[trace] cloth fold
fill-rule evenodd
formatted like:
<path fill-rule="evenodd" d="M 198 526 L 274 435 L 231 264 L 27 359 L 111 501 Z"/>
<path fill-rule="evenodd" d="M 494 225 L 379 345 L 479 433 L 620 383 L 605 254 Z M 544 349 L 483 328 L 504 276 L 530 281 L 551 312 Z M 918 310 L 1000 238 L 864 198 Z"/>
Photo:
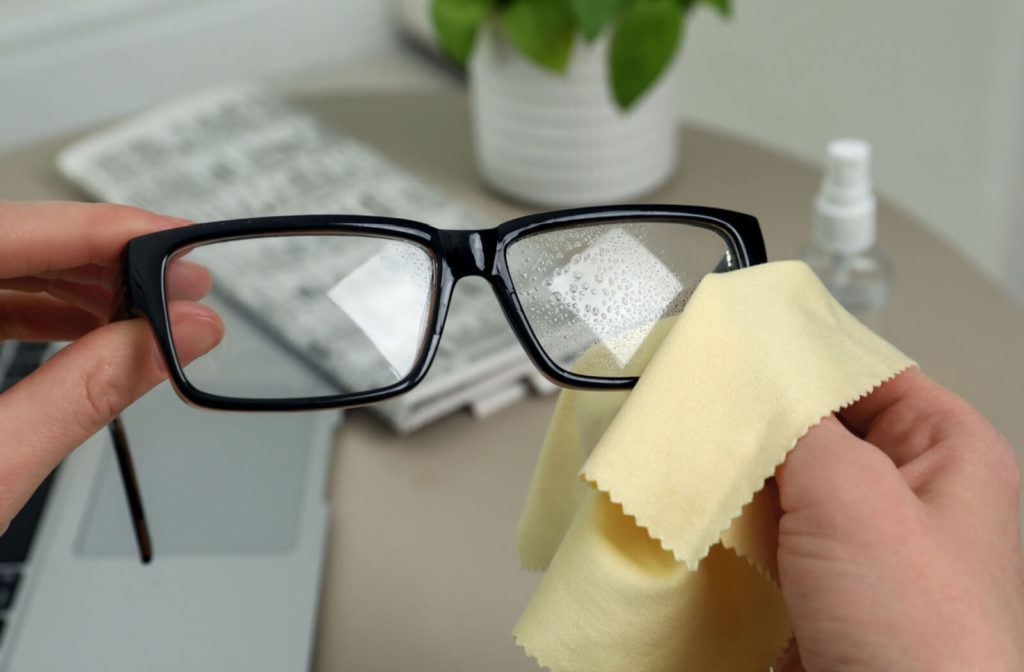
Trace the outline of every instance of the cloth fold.
<path fill-rule="evenodd" d="M 915 363 L 846 313 L 802 262 L 778 262 L 704 278 L 676 322 L 664 326 L 665 340 L 641 355 L 649 361 L 632 392 L 564 391 L 558 402 L 520 521 L 519 540 L 522 565 L 547 571 L 514 632 L 521 647 L 552 671 L 766 670 L 788 642 L 790 630 L 777 582 L 777 523 L 773 504 L 763 485 L 799 438 L 821 418 L 849 404 Z"/>

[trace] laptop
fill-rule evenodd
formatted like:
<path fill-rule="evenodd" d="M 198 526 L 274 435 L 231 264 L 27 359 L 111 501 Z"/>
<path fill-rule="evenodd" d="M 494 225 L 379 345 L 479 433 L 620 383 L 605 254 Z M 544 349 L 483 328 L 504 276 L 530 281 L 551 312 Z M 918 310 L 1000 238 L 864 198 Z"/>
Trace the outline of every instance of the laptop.
<path fill-rule="evenodd" d="M 39 515 L 30 543 L 22 542 L 24 563 L 0 565 L 0 615 L 0 670 L 20 671 L 97 669 L 112 672 L 123 670 L 299 670 L 310 666 L 328 523 L 326 481 L 339 412 L 276 414 L 215 413 L 186 406 L 165 382 L 123 413 L 152 538 L 153 558 L 149 565 L 141 564 L 109 434 L 102 430 L 71 454 L 52 477 L 44 506 L 36 502 L 25 513 Z M 300 368 L 304 366 L 254 328 L 231 334 L 256 367 Z"/>

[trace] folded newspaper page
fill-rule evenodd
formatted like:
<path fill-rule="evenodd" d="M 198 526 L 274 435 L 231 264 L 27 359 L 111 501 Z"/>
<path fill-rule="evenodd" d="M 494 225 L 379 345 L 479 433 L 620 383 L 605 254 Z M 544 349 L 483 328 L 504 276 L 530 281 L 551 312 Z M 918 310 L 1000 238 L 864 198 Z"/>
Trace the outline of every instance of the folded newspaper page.
<path fill-rule="evenodd" d="M 364 144 L 279 97 L 257 88 L 235 87 L 199 93 L 151 111 L 68 146 L 57 159 L 60 171 L 98 200 L 127 204 L 200 222 L 288 214 L 365 214 L 416 219 L 440 228 L 478 229 L 494 224 L 407 172 Z M 534 369 L 511 332 L 488 284 L 472 277 L 459 284 L 435 360 L 424 381 L 406 395 L 373 408 L 400 432 L 409 432 L 467 405 L 480 416 L 517 400 L 532 389 L 545 392 L 552 388 Z M 315 311 L 305 319 L 267 319 L 266 310 L 309 311 L 301 283 L 269 282 L 257 259 L 235 259 L 211 269 L 221 296 L 253 317 L 253 322 L 311 366 L 341 385 L 368 360 L 345 346 L 328 317 L 317 321 Z M 322 251 L 282 239 L 292 254 L 316 255 Z"/>

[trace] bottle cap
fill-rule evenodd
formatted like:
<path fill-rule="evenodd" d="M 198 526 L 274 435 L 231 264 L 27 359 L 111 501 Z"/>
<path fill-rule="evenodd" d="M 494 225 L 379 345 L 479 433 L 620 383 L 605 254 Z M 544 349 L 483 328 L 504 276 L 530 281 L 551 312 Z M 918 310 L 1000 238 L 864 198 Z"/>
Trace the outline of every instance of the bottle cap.
<path fill-rule="evenodd" d="M 876 204 L 872 189 L 870 170 L 871 146 L 866 141 L 854 139 L 832 140 L 827 147 L 825 171 L 821 187 L 815 202 L 816 215 L 813 234 L 817 245 L 830 253 L 848 255 L 858 254 L 872 247 L 875 241 L 875 218 Z"/>

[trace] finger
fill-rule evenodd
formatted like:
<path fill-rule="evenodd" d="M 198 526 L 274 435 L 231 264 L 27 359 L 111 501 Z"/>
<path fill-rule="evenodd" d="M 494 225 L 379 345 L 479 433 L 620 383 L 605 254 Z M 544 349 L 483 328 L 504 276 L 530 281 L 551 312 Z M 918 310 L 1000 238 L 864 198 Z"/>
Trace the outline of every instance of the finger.
<path fill-rule="evenodd" d="M 909 487 L 925 502 L 950 507 L 991 507 L 1018 498 L 1020 470 L 1011 446 L 985 418 L 966 402 L 915 368 L 901 374 L 849 408 L 842 411 L 842 418 L 851 428 L 887 454 L 899 468 Z"/>
<path fill-rule="evenodd" d="M 94 264 L 112 264 L 117 262 L 126 242 L 136 236 L 183 224 L 185 220 L 163 217 L 141 209 L 118 205 L 59 202 L 18 202 L 0 201 L 0 277 L 30 276 L 45 272 Z"/>
<path fill-rule="evenodd" d="M 80 267 L 41 272 L 35 275 L 39 277 L 63 280 L 83 284 L 91 284 L 100 286 L 113 291 L 118 290 L 121 285 L 121 272 L 119 267 L 115 265 L 88 264 Z"/>
<path fill-rule="evenodd" d="M 56 341 L 73 340 L 104 324 L 107 320 L 92 313 L 49 296 L 0 291 L 0 340 L 43 341 Z"/>
<path fill-rule="evenodd" d="M 34 293 L 45 293 L 68 304 L 82 309 L 103 318 L 109 318 L 111 313 L 115 295 L 111 290 L 97 285 L 82 284 L 69 281 L 30 276 L 0 280 L 0 289 Z"/>
<path fill-rule="evenodd" d="M 917 369 L 909 369 L 877 388 L 869 395 L 840 411 L 840 416 L 850 429 L 887 453 L 897 466 L 901 466 L 921 455 L 937 443 L 953 434 L 959 433 L 964 422 L 975 422 L 977 414 L 967 404 Z"/>
<path fill-rule="evenodd" d="M 0 396 L 0 425 L 5 429 L 0 443 L 0 525 L 6 525 L 43 479 L 63 457 L 103 427 L 128 405 L 166 377 L 166 371 L 147 325 L 141 319 L 111 323 L 91 332 L 58 353 L 34 373 Z M 189 361 L 214 347 L 223 336 L 223 326 L 218 316 L 209 308 L 195 303 L 175 303 L 170 308 L 179 354 L 184 361 Z"/>
<path fill-rule="evenodd" d="M 936 511 L 959 513 L 954 518 L 962 518 L 965 512 L 972 512 L 976 520 L 992 515 L 993 511 L 1010 511 L 1016 516 L 1021 472 L 1010 444 L 969 405 L 925 377 L 910 370 L 882 387 L 851 410 L 848 426 L 867 433 L 862 440 L 834 418 L 827 418 L 803 436 L 776 473 L 782 507 L 785 512 L 818 506 L 824 510 L 845 511 L 850 520 L 863 522 L 863 530 L 878 527 L 871 522 L 893 517 L 897 511 L 914 515 L 921 510 L 910 498 Z"/>
<path fill-rule="evenodd" d="M 197 301 L 208 294 L 212 286 L 212 276 L 205 266 L 183 259 L 179 258 L 173 260 L 167 265 L 166 278 L 167 295 L 170 300 L 182 300 Z"/>
<path fill-rule="evenodd" d="M 808 431 L 797 443 L 775 474 L 781 508 L 785 514 L 801 510 L 841 511 L 857 517 L 887 516 L 887 510 L 892 510 L 913 496 L 893 462 L 879 449 L 854 435 L 831 414 Z"/>

